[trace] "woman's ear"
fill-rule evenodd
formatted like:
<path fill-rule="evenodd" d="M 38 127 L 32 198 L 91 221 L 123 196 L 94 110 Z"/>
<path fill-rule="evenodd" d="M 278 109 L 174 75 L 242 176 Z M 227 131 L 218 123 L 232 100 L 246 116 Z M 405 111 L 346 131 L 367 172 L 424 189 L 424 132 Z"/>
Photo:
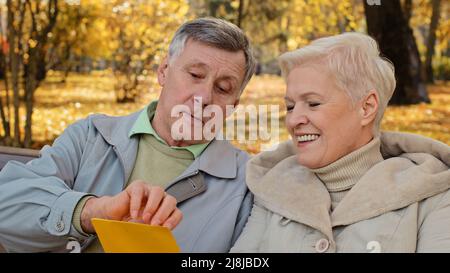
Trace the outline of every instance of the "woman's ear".
<path fill-rule="evenodd" d="M 167 75 L 168 61 L 168 57 L 165 57 L 162 61 L 157 70 L 158 82 L 162 88 L 165 84 Z"/>
<path fill-rule="evenodd" d="M 360 112 L 361 110 L 361 125 L 365 126 L 373 122 L 375 119 L 378 112 L 379 104 L 379 98 L 378 94 L 375 90 L 371 90 L 366 96 L 363 100 L 362 102 Z"/>

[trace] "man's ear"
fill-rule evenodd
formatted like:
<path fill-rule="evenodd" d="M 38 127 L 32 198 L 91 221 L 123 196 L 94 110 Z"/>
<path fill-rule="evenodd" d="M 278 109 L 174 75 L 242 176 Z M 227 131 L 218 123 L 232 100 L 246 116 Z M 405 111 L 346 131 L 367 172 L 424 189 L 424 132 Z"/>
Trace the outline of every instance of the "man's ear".
<path fill-rule="evenodd" d="M 158 79 L 159 85 L 163 87 L 165 84 L 167 75 L 168 61 L 168 57 L 166 56 L 162 61 L 159 66 L 157 70 Z"/>
<path fill-rule="evenodd" d="M 362 101 L 360 110 L 361 116 L 361 125 L 365 126 L 371 123 L 374 121 L 378 112 L 379 104 L 379 98 L 378 94 L 375 90 L 371 90 Z"/>

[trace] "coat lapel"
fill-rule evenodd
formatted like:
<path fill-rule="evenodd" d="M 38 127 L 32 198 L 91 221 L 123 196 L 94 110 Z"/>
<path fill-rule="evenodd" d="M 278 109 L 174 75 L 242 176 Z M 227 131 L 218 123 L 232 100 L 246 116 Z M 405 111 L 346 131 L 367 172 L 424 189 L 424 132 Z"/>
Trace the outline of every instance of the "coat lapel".
<path fill-rule="evenodd" d="M 333 248 L 334 243 L 331 226 L 331 221 L 329 212 L 331 205 L 331 201 L 328 193 L 325 187 L 316 176 L 307 169 L 297 164 L 296 155 L 287 157 L 278 162 L 274 168 L 272 165 L 272 160 L 280 160 L 276 151 L 272 151 L 251 160 L 247 167 L 247 184 L 249 188 L 256 196 L 256 202 L 270 210 L 290 219 L 309 226 L 320 231 L 327 236 Z M 291 149 L 290 143 L 281 143 L 278 149 L 287 151 Z"/>
<path fill-rule="evenodd" d="M 104 115 L 98 115 L 93 118 L 93 124 L 105 140 L 108 143 L 112 146 L 124 167 L 124 186 L 128 180 L 134 167 L 138 146 L 138 138 L 129 138 L 128 134 L 139 115 L 141 111 L 139 111 L 130 115 L 121 117 L 111 117 Z"/>
<path fill-rule="evenodd" d="M 365 174 L 347 194 L 332 213 L 332 222 L 333 226 L 346 225 L 378 216 L 388 212 L 403 208 L 413 203 L 418 202 L 442 192 L 450 188 L 450 171 L 446 165 L 436 158 L 428 154 L 420 153 L 414 154 L 406 154 L 402 156 L 385 160 L 376 165 Z"/>
<path fill-rule="evenodd" d="M 237 153 L 235 148 L 227 141 L 213 140 L 198 158 L 178 177 L 167 186 L 167 192 L 174 196 L 179 203 L 191 198 L 202 193 L 208 188 L 204 177 L 204 173 L 208 174 L 214 177 L 226 179 L 234 179 L 237 175 Z"/>

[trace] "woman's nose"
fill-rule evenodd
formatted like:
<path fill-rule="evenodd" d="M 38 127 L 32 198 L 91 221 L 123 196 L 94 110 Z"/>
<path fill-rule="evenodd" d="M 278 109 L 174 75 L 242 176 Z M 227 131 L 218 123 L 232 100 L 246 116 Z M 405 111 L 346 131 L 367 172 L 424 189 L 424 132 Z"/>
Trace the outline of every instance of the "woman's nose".
<path fill-rule="evenodd" d="M 295 128 L 301 125 L 304 125 L 308 123 L 309 121 L 309 120 L 305 113 L 301 111 L 299 110 L 301 109 L 296 109 L 294 108 L 292 113 L 291 114 L 287 116 L 286 120 L 287 126 L 291 128 Z"/>

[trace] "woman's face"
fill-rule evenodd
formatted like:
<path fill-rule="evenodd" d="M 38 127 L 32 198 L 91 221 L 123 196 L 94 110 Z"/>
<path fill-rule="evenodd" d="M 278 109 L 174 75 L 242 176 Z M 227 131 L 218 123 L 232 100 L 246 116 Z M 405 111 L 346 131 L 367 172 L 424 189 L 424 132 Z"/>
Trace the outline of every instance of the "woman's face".
<path fill-rule="evenodd" d="M 334 82 L 332 75 L 328 73 L 324 66 L 316 65 L 295 67 L 288 75 L 287 80 L 286 106 L 287 106 L 286 124 L 289 132 L 297 149 L 298 163 L 311 169 L 324 167 L 364 145 L 370 141 L 371 137 L 362 121 L 363 115 L 359 102 L 353 107 L 350 98 L 345 91 L 338 88 Z"/>

